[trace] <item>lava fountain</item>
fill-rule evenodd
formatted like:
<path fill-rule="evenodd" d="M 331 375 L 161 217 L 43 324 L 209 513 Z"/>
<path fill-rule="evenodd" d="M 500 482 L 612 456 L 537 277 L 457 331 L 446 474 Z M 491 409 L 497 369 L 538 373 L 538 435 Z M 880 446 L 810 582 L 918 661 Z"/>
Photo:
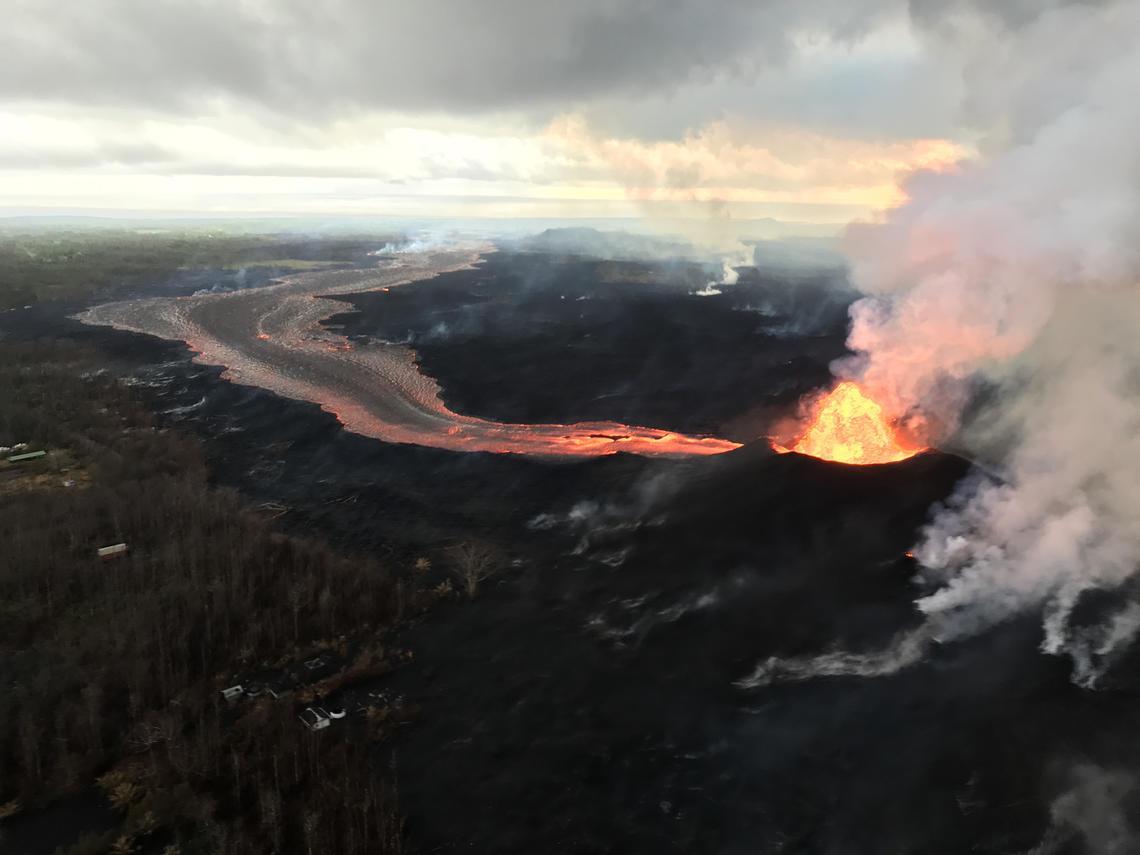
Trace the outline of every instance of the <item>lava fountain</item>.
<path fill-rule="evenodd" d="M 830 392 L 815 402 L 797 438 L 787 447 L 773 443 L 774 449 L 781 453 L 794 452 L 836 462 L 859 465 L 889 463 L 907 459 L 927 449 L 911 446 L 900 438 L 896 430 L 884 413 L 881 405 L 866 394 L 858 384 L 852 381 L 842 381 Z"/>

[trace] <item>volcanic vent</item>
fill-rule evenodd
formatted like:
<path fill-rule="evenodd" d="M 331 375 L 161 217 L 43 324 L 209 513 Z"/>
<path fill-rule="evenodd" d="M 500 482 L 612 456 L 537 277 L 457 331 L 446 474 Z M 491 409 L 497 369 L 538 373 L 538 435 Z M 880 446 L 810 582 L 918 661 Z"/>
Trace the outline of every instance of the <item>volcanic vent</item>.
<path fill-rule="evenodd" d="M 925 450 L 904 440 L 886 415 L 881 405 L 854 381 L 843 381 L 828 393 L 814 401 L 788 446 L 773 441 L 773 448 L 780 453 L 794 452 L 836 462 L 859 465 L 890 463 L 907 459 Z"/>

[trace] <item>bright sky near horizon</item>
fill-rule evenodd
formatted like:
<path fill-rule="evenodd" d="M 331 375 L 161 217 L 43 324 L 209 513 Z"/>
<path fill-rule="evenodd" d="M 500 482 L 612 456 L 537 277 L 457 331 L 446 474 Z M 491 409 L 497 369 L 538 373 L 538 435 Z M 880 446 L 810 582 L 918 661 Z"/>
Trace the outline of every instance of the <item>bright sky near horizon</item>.
<path fill-rule="evenodd" d="M 839 226 L 900 200 L 899 177 L 917 168 L 943 169 L 971 153 L 976 142 L 960 124 L 961 74 L 927 35 L 939 24 L 927 3 L 896 0 L 666 0 L 516 0 L 395 2 L 271 0 L 7 0 L 0 72 L 0 213 L 114 212 L 480 217 L 729 217 Z"/>

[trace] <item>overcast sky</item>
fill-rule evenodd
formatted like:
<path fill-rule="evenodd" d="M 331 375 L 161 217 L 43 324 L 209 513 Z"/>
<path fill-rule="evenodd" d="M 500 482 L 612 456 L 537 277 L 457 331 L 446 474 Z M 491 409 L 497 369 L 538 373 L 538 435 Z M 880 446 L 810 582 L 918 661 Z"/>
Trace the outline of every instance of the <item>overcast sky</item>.
<path fill-rule="evenodd" d="M 230 214 L 240 212 L 444 216 L 728 216 L 839 224 L 897 201 L 899 175 L 919 167 L 945 168 L 980 145 L 962 97 L 963 66 L 952 59 L 945 33 L 963 13 L 984 17 L 989 31 L 1016 26 L 1050 0 L 945 3 L 931 0 L 449 0 L 3 0 L 4 24 L 0 34 L 0 211 L 109 210 Z"/>

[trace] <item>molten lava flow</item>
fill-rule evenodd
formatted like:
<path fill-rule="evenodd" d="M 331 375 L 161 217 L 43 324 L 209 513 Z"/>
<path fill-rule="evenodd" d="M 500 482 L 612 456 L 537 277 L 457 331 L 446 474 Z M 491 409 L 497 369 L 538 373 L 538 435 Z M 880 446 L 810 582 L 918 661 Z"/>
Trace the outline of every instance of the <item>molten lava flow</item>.
<path fill-rule="evenodd" d="M 344 308 L 328 296 L 396 286 L 403 282 L 421 281 L 448 270 L 469 268 L 476 259 L 468 253 L 425 253 L 415 267 L 407 260 L 403 266 L 297 275 L 267 287 L 173 299 L 160 298 L 103 304 L 84 314 L 83 321 L 186 342 L 201 363 L 224 366 L 223 379 L 263 388 L 285 397 L 313 402 L 334 415 L 349 430 L 390 443 L 411 444 L 469 452 L 513 453 L 548 457 L 601 456 L 622 452 L 660 456 L 713 455 L 735 450 L 740 444 L 729 440 L 611 422 L 587 422 L 572 424 L 512 424 L 467 416 L 448 409 L 436 379 L 422 373 L 414 350 L 405 345 L 382 342 L 355 344 L 319 324 Z"/>
<path fill-rule="evenodd" d="M 827 460 L 851 464 L 874 464 L 902 461 L 926 449 L 908 447 L 902 443 L 877 402 L 866 395 L 855 382 L 844 381 L 816 403 L 807 421 L 807 427 L 790 448 L 775 447 L 780 452 L 793 451 Z"/>

